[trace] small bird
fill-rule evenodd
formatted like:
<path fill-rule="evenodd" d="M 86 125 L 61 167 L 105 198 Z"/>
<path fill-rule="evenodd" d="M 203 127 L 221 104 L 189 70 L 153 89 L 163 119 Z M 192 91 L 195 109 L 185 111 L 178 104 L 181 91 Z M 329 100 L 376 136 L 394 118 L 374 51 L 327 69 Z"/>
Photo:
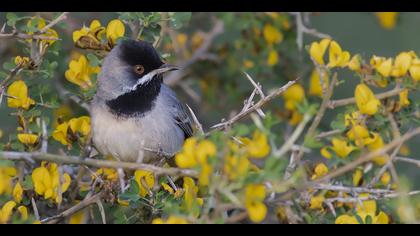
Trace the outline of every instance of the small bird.
<path fill-rule="evenodd" d="M 127 39 L 119 42 L 105 58 L 98 79 L 98 86 L 97 91 L 92 101 L 90 109 L 92 125 L 93 141 L 95 146 L 101 154 L 112 157 L 120 161 L 150 163 L 158 163 L 166 156 L 161 154 L 174 154 L 181 149 L 185 139 L 191 137 L 193 133 L 190 117 L 185 108 L 178 100 L 175 93 L 163 83 L 163 74 L 178 68 L 164 63 L 153 46 L 146 42 Z"/>

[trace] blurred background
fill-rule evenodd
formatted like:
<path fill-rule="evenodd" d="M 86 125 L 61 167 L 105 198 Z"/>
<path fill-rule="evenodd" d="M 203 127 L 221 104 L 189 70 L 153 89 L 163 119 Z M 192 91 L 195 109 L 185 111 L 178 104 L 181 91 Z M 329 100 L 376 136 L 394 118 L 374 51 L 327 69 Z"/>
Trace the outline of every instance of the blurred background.
<path fill-rule="evenodd" d="M 163 58 L 173 64 L 187 67 L 182 73 L 169 75 L 166 82 L 174 88 L 181 100 L 189 104 L 197 114 L 205 129 L 240 110 L 246 97 L 252 92 L 253 88 L 242 72 L 247 72 L 268 91 L 272 88 L 281 86 L 290 80 L 300 77 L 305 90 L 309 88 L 309 80 L 313 67 L 305 48 L 299 49 L 296 40 L 296 30 L 295 17 L 287 13 L 194 13 L 183 15 L 189 19 L 180 21 L 170 29 L 166 29 L 166 36 L 158 42 L 157 47 Z M 399 52 L 413 50 L 420 54 L 420 13 L 395 13 L 384 15 L 366 12 L 350 13 L 319 12 L 303 14 L 303 22 L 308 27 L 330 36 L 352 54 L 360 53 L 366 60 L 374 54 L 380 56 L 395 57 Z M 68 19 L 56 28 L 61 40 L 52 45 L 60 52 L 47 57 L 59 62 L 54 71 L 53 79 L 47 79 L 40 82 L 51 90 L 51 99 L 56 99 L 58 108 L 46 110 L 51 116 L 52 120 L 62 117 L 63 119 L 87 113 L 76 103 L 63 95 L 63 90 L 78 94 L 78 87 L 68 82 L 63 75 L 68 68 L 69 61 L 84 51 L 75 47 L 72 38 L 72 33 L 84 25 L 88 26 L 92 20 L 97 19 L 104 25 L 111 20 L 121 16 L 116 13 L 75 12 L 70 14 Z M 15 39 L 0 39 L 0 63 L 5 70 L 15 56 L 28 54 Z M 16 119 L 9 114 L 13 111 L 3 103 L 0 109 L 0 128 L 4 134 L 0 141 L 7 141 L 16 128 Z M 349 72 L 343 70 L 338 77 L 344 80 L 345 85 L 339 87 L 333 99 L 352 97 L 354 92 L 351 88 L 359 81 Z M 164 24 L 151 24 L 146 28 L 142 39 L 153 43 L 155 35 L 160 33 Z M 282 99 L 278 99 L 269 106 L 272 113 L 287 120 L 291 116 L 285 112 Z M 331 121 L 342 109 L 327 112 L 327 116 L 320 128 L 329 131 Z M 417 158 L 416 154 L 420 151 L 419 139 L 413 139 L 409 145 L 412 158 Z M 15 13 L 19 16 L 39 15 L 47 19 L 53 19 L 54 13 Z M 294 128 L 285 121 L 278 132 L 288 133 Z M 303 46 L 307 45 L 318 38 L 305 34 L 303 38 Z M 407 166 L 407 174 L 420 178 L 420 172 Z M 0 24 L 6 23 L 6 13 L 0 12 Z M 413 93 L 410 98 L 417 101 L 420 95 Z M 27 78 L 30 87 L 35 85 L 30 83 L 31 78 Z M 307 98 L 313 102 L 319 98 Z M 131 30 L 127 27 L 127 36 Z M 37 94 L 31 94 L 35 99 Z"/>

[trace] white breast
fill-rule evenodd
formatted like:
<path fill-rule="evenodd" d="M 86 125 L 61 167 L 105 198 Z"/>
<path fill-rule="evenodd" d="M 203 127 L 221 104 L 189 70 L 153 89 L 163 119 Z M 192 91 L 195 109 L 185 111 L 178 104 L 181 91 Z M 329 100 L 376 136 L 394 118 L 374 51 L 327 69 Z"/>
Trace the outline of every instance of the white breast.
<path fill-rule="evenodd" d="M 124 161 L 137 162 L 139 157 L 143 157 L 142 162 L 148 163 L 156 161 L 158 153 L 154 152 L 145 151 L 144 148 L 157 151 L 161 150 L 167 153 L 175 153 L 182 147 L 183 141 L 183 133 L 180 128 L 176 125 L 170 116 L 165 111 L 163 106 L 158 103 L 153 110 L 148 113 L 143 117 L 139 118 L 118 118 L 113 114 L 108 111 L 106 107 L 102 106 L 96 106 L 91 109 L 93 141 L 99 152 L 105 155 L 110 155 L 119 160 Z"/>

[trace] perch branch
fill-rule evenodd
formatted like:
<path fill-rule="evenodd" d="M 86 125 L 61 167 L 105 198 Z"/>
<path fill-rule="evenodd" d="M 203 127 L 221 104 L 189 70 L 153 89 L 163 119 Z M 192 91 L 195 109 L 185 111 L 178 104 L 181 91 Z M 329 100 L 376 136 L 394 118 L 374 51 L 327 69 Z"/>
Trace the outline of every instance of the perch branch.
<path fill-rule="evenodd" d="M 82 158 L 75 156 L 65 156 L 53 154 L 37 152 L 30 153 L 24 152 L 0 152 L 0 159 L 11 160 L 25 160 L 30 159 L 40 161 L 47 161 L 59 163 L 64 164 L 70 164 L 83 165 L 100 168 L 109 168 L 118 169 L 120 168 L 128 170 L 146 170 L 155 173 L 156 175 L 160 175 L 189 176 L 196 177 L 197 175 L 196 171 L 188 169 L 170 168 L 163 168 L 148 164 L 126 162 L 114 161 L 102 160 L 98 160 L 90 158 Z"/>

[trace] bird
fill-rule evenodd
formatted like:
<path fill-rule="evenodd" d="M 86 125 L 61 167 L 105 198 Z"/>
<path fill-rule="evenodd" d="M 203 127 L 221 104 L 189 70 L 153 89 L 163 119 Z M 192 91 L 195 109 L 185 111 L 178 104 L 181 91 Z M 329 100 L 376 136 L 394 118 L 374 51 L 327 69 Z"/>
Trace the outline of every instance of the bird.
<path fill-rule="evenodd" d="M 163 75 L 170 71 L 177 70 L 177 67 L 163 62 L 153 45 L 145 41 L 130 39 L 124 39 L 119 42 L 108 54 L 104 59 L 98 78 L 98 84 L 96 92 L 90 105 L 92 136 L 93 143 L 99 153 L 105 156 L 111 156 L 119 161 L 156 164 L 166 159 L 168 155 L 172 156 L 181 149 L 185 140 L 193 135 L 191 117 L 184 105 L 178 99 L 174 91 L 165 84 Z"/>

